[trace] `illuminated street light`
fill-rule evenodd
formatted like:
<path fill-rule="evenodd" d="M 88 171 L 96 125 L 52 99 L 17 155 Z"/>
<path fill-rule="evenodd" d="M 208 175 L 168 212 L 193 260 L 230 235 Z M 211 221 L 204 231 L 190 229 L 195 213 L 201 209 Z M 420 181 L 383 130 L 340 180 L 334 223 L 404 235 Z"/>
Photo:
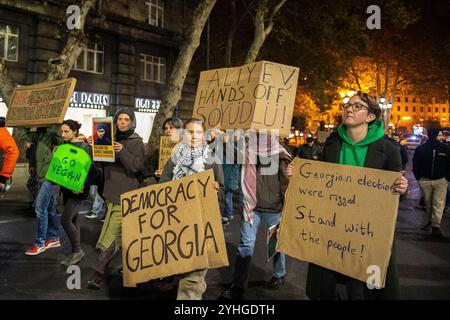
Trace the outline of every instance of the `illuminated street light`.
<path fill-rule="evenodd" d="M 348 91 L 348 94 L 346 94 L 350 97 L 353 96 L 356 92 L 352 90 Z"/>
<path fill-rule="evenodd" d="M 348 103 L 348 102 L 350 98 L 349 97 L 346 97 L 343 99 L 343 103 Z"/>

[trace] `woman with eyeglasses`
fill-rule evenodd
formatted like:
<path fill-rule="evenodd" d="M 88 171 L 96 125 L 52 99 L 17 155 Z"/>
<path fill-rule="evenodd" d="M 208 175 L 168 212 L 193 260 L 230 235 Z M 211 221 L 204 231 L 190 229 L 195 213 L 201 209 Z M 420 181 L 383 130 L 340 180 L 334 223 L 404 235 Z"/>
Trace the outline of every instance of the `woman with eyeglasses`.
<path fill-rule="evenodd" d="M 403 171 L 399 146 L 384 133 L 384 123 L 380 119 L 381 110 L 376 100 L 364 93 L 358 92 L 343 105 L 343 122 L 333 134 L 326 140 L 321 160 L 327 162 L 399 172 Z M 391 255 L 387 271 L 385 288 L 376 290 L 368 290 L 366 283 L 311 263 L 309 264 L 306 289 L 308 297 L 315 300 L 333 300 L 338 299 L 337 288 L 337 282 L 343 282 L 347 290 L 348 298 L 352 300 L 381 299 L 400 299 L 399 287 L 395 245 L 394 241 L 392 248 Z M 394 191 L 400 194 L 404 194 L 409 186 L 406 177 L 400 177 L 394 181 Z M 288 170 L 292 173 L 292 165 Z"/>

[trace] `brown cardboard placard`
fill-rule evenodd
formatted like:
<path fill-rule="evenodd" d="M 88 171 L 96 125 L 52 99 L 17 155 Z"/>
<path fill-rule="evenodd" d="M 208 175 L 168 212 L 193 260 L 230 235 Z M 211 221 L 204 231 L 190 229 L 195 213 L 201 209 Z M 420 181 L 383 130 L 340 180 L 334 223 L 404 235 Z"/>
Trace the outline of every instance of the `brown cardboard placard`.
<path fill-rule="evenodd" d="M 299 68 L 266 61 L 260 61 L 238 67 L 217 69 L 201 72 L 194 105 L 193 117 L 202 119 L 207 129 L 218 127 L 222 130 L 231 129 L 266 129 L 270 130 L 278 129 L 281 136 L 287 136 L 290 131 L 299 72 Z"/>
<path fill-rule="evenodd" d="M 178 137 L 165 136 L 161 136 L 160 141 L 159 159 L 158 166 L 158 170 L 163 171 L 164 167 L 167 162 L 171 157 L 173 149 L 180 141 L 180 138 Z"/>
<path fill-rule="evenodd" d="M 122 214 L 123 282 L 125 287 L 133 287 L 140 283 L 176 274 L 180 274 L 199 269 L 208 269 L 229 265 L 218 205 L 217 193 L 211 186 L 214 176 L 212 169 L 207 171 L 180 179 L 135 190 L 121 195 Z"/>
<path fill-rule="evenodd" d="M 295 158 L 293 164 L 295 169 L 287 190 L 280 226 L 277 250 L 298 259 L 319 265 L 346 275 L 364 282 L 368 281 L 374 266 L 378 269 L 380 274 L 379 283 L 374 282 L 375 286 L 384 287 L 394 234 L 399 200 L 398 194 L 393 194 L 393 182 L 402 174 L 394 172 Z"/>
<path fill-rule="evenodd" d="M 15 87 L 11 97 L 8 109 L 6 126 L 10 127 L 41 127 L 56 124 L 62 124 L 72 95 L 76 84 L 76 78 L 68 78 L 66 79 L 41 83 L 35 85 Z"/>

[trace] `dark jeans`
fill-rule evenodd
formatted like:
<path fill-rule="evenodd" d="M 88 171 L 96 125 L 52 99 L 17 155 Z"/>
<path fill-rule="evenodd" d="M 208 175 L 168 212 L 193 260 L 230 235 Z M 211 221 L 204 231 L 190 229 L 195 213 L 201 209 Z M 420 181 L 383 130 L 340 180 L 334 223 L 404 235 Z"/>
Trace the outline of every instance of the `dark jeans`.
<path fill-rule="evenodd" d="M 72 247 L 72 252 L 81 252 L 80 235 L 80 220 L 79 213 L 82 209 L 82 202 L 72 199 L 68 199 L 64 207 L 61 219 L 61 223 L 71 243 Z"/>

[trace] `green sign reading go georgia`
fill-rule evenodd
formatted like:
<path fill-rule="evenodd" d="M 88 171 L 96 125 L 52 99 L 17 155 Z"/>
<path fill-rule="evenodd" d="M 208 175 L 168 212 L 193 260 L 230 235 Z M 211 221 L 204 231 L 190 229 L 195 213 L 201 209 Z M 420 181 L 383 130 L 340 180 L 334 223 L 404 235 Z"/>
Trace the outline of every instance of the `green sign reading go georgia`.
<path fill-rule="evenodd" d="M 47 171 L 45 178 L 59 185 L 75 192 L 81 192 L 90 169 L 92 162 L 91 158 L 85 150 L 70 144 L 63 144 L 57 147 Z"/>

